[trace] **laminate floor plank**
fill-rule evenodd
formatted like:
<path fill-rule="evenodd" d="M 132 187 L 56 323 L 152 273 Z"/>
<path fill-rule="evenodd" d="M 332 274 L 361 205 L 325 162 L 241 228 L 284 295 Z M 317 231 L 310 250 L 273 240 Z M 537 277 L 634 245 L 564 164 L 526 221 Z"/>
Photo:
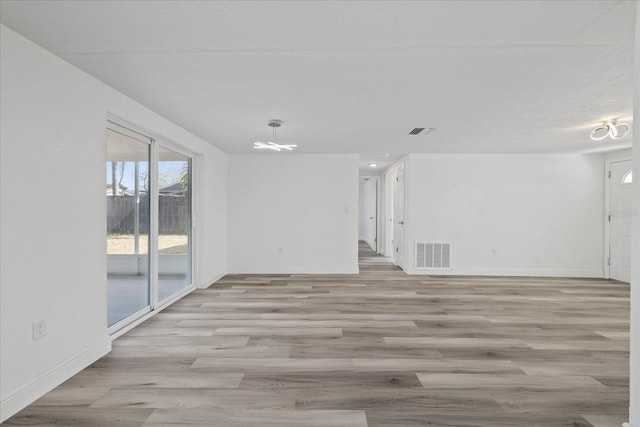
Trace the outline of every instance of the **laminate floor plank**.
<path fill-rule="evenodd" d="M 113 351 L 6 421 L 6 425 L 90 427 L 160 427 L 183 426 L 246 427 L 375 427 L 379 426 L 482 427 L 618 427 L 626 420 L 629 403 L 629 284 L 602 279 L 464 276 L 409 276 L 361 243 L 359 275 L 227 275 L 212 286 L 190 294 L 113 342 Z"/>
<path fill-rule="evenodd" d="M 244 376 L 244 373 L 228 372 L 208 372 L 206 376 L 199 372 L 186 370 L 182 371 L 169 371 L 159 368 L 154 372 L 150 371 L 140 372 L 136 371 L 132 372 L 122 371 L 103 373 L 96 369 L 84 370 L 35 403 L 39 404 L 43 399 L 47 402 L 50 395 L 57 396 L 57 390 L 72 390 L 83 395 L 85 400 L 90 400 L 89 404 L 95 402 L 97 398 L 90 399 L 85 392 L 89 388 L 86 384 L 100 384 L 102 388 L 106 388 L 99 398 L 112 388 L 127 389 L 136 389 L 147 388 L 151 389 L 168 388 L 186 388 L 213 389 L 238 388 Z M 75 399 L 70 399 L 70 402 L 75 402 Z"/>
<path fill-rule="evenodd" d="M 334 357 L 347 358 L 370 358 L 374 359 L 381 358 L 388 359 L 411 358 L 417 358 L 436 359 L 441 358 L 440 352 L 434 349 L 418 348 L 393 348 L 387 345 L 377 337 L 359 337 L 343 336 L 341 342 L 331 342 L 331 353 Z M 299 341 L 292 345 L 291 357 L 304 358 L 317 358 L 327 355 L 327 344 L 319 342 L 306 344 Z"/>
<path fill-rule="evenodd" d="M 214 414 L 209 410 L 160 409 L 155 411 L 148 419 L 144 427 L 216 426 L 223 427 L 367 427 L 365 411 L 359 410 L 307 410 L 303 411 L 279 410 L 275 411 L 261 410 L 249 410 L 237 412 L 219 411 Z"/>
<path fill-rule="evenodd" d="M 111 353 L 116 356 L 122 351 L 126 351 L 127 347 L 152 346 L 162 346 L 164 351 L 157 353 L 147 353 L 146 357 L 153 354 L 171 354 L 179 348 L 183 348 L 188 349 L 192 347 L 198 347 L 203 346 L 211 348 L 227 348 L 242 347 L 246 346 L 250 339 L 249 336 L 212 336 L 207 335 L 199 337 L 185 336 L 168 336 L 164 335 L 142 336 L 136 336 L 127 334 L 113 342 L 113 348 L 119 351 Z"/>
<path fill-rule="evenodd" d="M 390 359 L 368 358 L 366 359 L 353 359 L 353 363 L 354 369 L 361 372 L 381 371 L 438 372 L 449 372 L 453 371 L 467 373 L 523 373 L 514 363 L 509 360 L 470 360 L 411 358 Z"/>
<path fill-rule="evenodd" d="M 276 320 L 271 319 L 243 320 L 236 319 L 230 320 L 199 320 L 183 320 L 178 323 L 176 327 L 205 327 L 212 328 L 237 327 L 287 328 L 367 328 L 371 327 L 376 328 L 416 328 L 416 324 L 412 321 L 392 321 L 386 320 L 382 321 L 370 320 L 338 320 L 334 319 L 328 320 L 306 320 L 300 319 L 286 320 L 288 319 Z"/>
<path fill-rule="evenodd" d="M 90 386 L 78 388 L 66 384 L 62 387 L 58 387 L 51 392 L 45 395 L 32 404 L 32 406 L 41 407 L 53 407 L 74 406 L 81 407 L 90 405 L 110 391 L 111 387 L 107 384 L 102 383 L 99 388 Z"/>
<path fill-rule="evenodd" d="M 339 358 L 324 358 L 320 359 L 314 358 L 257 358 L 253 357 L 241 358 L 216 358 L 206 357 L 195 360 L 192 366 L 193 369 L 201 368 L 238 371 L 242 370 L 245 372 L 261 372 L 265 371 L 274 372 L 327 372 L 350 371 L 354 370 L 354 363 L 353 359 Z"/>
<path fill-rule="evenodd" d="M 592 377 L 588 376 L 545 376 L 502 374 L 437 374 L 433 374 L 417 373 L 418 378 L 424 388 L 431 389 L 480 389 L 503 388 L 513 387 L 518 389 L 537 390 L 561 389 L 566 390 L 592 388 L 606 389 L 607 387 Z"/>
<path fill-rule="evenodd" d="M 138 408 L 209 408 L 212 412 L 231 409 L 236 410 L 254 410 L 267 409 L 271 410 L 294 409 L 296 402 L 295 391 L 282 390 L 275 396 L 271 391 L 267 390 L 187 388 L 140 389 L 114 388 L 91 404 L 89 408 L 112 408 L 116 410 L 133 407 Z"/>
<path fill-rule="evenodd" d="M 398 427 L 518 427 L 595 427 L 582 416 L 546 414 L 529 414 L 525 417 L 521 417 L 516 420 L 511 416 L 498 414 L 487 414 L 481 411 L 469 412 L 463 412 L 457 415 L 433 414 L 418 410 L 402 410 L 377 409 L 366 411 L 368 424 L 369 427 L 385 427 L 389 426 Z"/>
<path fill-rule="evenodd" d="M 20 412 L 3 423 L 7 425 L 50 427 L 112 427 L 116 426 L 121 427 L 139 427 L 143 425 L 146 420 L 153 413 L 153 409 L 147 408 L 122 408 L 116 411 L 109 408 L 70 407 L 66 406 L 50 407 L 35 406 L 31 405 Z"/>
<path fill-rule="evenodd" d="M 245 373 L 239 388 L 244 389 L 316 389 L 326 387 L 379 387 L 391 392 L 399 388 L 423 388 L 422 384 L 414 373 L 385 371 L 363 372 L 347 372 L 339 371 L 330 376 L 323 372 L 281 373 Z"/>
<path fill-rule="evenodd" d="M 384 337 L 385 342 L 390 345 L 397 346 L 424 346 L 430 348 L 442 348 L 451 347 L 458 348 L 462 347 L 483 348 L 500 348 L 529 347 L 526 343 L 519 339 L 499 338 L 459 338 L 441 337 Z"/>
<path fill-rule="evenodd" d="M 340 328 L 306 327 L 278 327 L 222 327 L 214 329 L 213 335 L 226 335 L 241 336 L 245 335 L 254 336 L 269 336 L 276 335 L 299 336 L 337 337 L 342 337 L 342 329 Z"/>
<path fill-rule="evenodd" d="M 296 391 L 296 408 L 302 410 L 315 409 L 343 409 L 356 407 L 366 410 L 382 410 L 387 409 L 391 411 L 401 408 L 408 411 L 420 410 L 427 414 L 437 414 L 454 415 L 463 412 L 486 412 L 503 413 L 502 408 L 494 398 L 488 393 L 469 393 L 465 394 L 443 390 L 431 390 L 415 388 L 395 388 L 392 394 L 385 388 L 360 386 L 332 387 L 324 386 L 320 388 L 300 389 Z"/>

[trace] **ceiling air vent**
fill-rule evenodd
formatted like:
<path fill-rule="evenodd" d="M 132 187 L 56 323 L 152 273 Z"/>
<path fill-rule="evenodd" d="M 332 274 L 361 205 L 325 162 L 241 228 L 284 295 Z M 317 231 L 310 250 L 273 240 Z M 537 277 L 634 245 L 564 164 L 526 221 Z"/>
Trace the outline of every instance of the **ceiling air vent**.
<path fill-rule="evenodd" d="M 419 135 L 417 134 L 427 135 L 431 133 L 436 129 L 434 128 L 427 128 L 421 127 L 418 127 L 411 129 L 408 134 L 411 135 Z"/>

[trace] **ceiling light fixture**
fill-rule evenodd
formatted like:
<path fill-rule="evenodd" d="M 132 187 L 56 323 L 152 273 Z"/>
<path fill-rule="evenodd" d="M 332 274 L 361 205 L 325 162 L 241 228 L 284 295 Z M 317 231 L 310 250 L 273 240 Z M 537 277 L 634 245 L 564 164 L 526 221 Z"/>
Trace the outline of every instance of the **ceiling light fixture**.
<path fill-rule="evenodd" d="M 624 137 L 629 133 L 630 129 L 630 125 L 626 123 L 618 123 L 617 119 L 603 121 L 601 125 L 595 128 L 590 134 L 590 139 L 597 141 L 605 139 L 607 136 L 615 140 L 620 139 Z"/>
<path fill-rule="evenodd" d="M 369 166 L 373 168 L 377 166 L 377 164 L 375 163 L 370 163 Z"/>
<path fill-rule="evenodd" d="M 267 143 L 257 142 L 254 143 L 254 149 L 270 149 L 276 151 L 287 150 L 291 151 L 298 146 L 293 144 L 285 145 L 281 144 L 277 144 L 276 139 L 276 128 L 283 126 L 283 121 L 274 119 L 269 121 L 268 124 L 273 130 L 273 141 L 268 141 Z"/>

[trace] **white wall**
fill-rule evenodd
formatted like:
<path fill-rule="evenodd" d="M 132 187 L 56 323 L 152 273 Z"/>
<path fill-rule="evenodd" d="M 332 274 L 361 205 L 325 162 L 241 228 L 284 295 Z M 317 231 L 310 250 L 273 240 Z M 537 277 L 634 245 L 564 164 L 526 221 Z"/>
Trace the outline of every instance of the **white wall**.
<path fill-rule="evenodd" d="M 199 233 L 197 283 L 204 286 L 226 272 L 226 155 L 218 150 L 13 32 L 2 25 L 0 29 L 1 157 L 0 327 L 0 420 L 6 418 L 109 351 L 111 345 L 106 326 L 106 270 L 105 133 L 107 113 L 114 114 L 179 144 L 199 154 L 199 179 L 207 181 L 197 203 Z M 32 341 L 32 320 L 46 319 L 48 331 L 44 340 Z"/>
<path fill-rule="evenodd" d="M 634 171 L 633 188 L 634 202 L 632 232 L 632 260 L 630 305 L 631 309 L 630 318 L 630 423 L 631 427 L 640 427 L 640 177 L 640 43 L 640 1 L 636 1 L 636 26 L 635 59 L 634 113 L 633 128 L 633 167 Z"/>
<path fill-rule="evenodd" d="M 623 149 L 625 150 L 620 150 L 608 153 L 604 155 L 605 160 L 611 161 L 622 160 L 631 159 L 632 157 L 632 149 Z"/>
<path fill-rule="evenodd" d="M 303 273 L 350 274 L 358 272 L 357 257 L 358 222 L 358 155 L 275 155 L 234 155 L 229 158 L 229 219 L 228 252 L 230 273 Z"/>
<path fill-rule="evenodd" d="M 198 256 L 196 264 L 197 279 L 196 284 L 199 288 L 206 288 L 226 274 L 228 261 L 227 254 L 228 222 L 228 156 L 209 144 L 201 141 L 198 152 L 203 154 L 198 155 L 198 172 L 196 208 L 197 212 L 195 223 L 196 244 Z"/>
<path fill-rule="evenodd" d="M 560 276 L 603 277 L 603 160 L 601 156 L 563 155 L 445 155 L 411 154 L 407 162 L 406 205 L 406 247 L 408 272 L 413 274 L 428 273 L 414 268 L 414 245 L 416 241 L 450 242 L 452 246 L 452 270 L 443 270 L 443 274 L 527 275 Z"/>

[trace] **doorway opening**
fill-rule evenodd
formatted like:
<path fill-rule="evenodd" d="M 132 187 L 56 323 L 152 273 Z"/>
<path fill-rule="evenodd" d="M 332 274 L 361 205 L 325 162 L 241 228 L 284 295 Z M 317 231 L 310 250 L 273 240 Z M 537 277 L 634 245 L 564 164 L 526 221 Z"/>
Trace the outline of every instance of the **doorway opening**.
<path fill-rule="evenodd" d="M 375 176 L 368 176 L 366 177 L 360 177 L 359 182 L 359 241 L 366 243 L 371 249 L 375 253 L 379 252 L 378 247 L 378 216 L 379 186 L 379 177 Z"/>

